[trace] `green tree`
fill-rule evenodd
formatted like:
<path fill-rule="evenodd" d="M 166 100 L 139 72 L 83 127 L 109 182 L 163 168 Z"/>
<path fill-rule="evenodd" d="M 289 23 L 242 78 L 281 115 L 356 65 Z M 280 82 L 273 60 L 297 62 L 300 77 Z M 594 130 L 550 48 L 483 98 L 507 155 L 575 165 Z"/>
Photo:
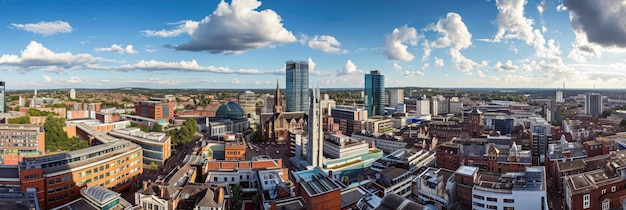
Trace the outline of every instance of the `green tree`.
<path fill-rule="evenodd" d="M 231 210 L 237 210 L 242 209 L 242 200 L 241 196 L 242 192 L 241 187 L 237 185 L 231 185 L 232 193 L 233 195 L 232 199 L 232 203 Z"/>
<path fill-rule="evenodd" d="M 71 151 L 85 148 L 89 147 L 88 143 L 80 138 L 77 137 L 69 138 L 67 134 L 63 129 L 65 126 L 65 120 L 62 118 L 57 118 L 52 115 L 48 115 L 44 124 L 45 136 L 45 147 L 47 151 L 55 151 L 59 150 L 66 151 Z"/>
<path fill-rule="evenodd" d="M 602 112 L 602 117 L 605 118 L 611 115 L 612 114 L 612 110 L 606 110 Z"/>
<path fill-rule="evenodd" d="M 159 169 L 159 165 L 157 163 L 153 162 L 151 162 L 149 166 L 149 169 L 152 170 L 157 170 Z"/>
<path fill-rule="evenodd" d="M 254 142 L 262 142 L 264 141 L 263 138 L 261 131 L 261 130 L 262 129 L 256 128 L 252 134 L 251 139 Z"/>
<path fill-rule="evenodd" d="M 153 126 L 152 131 L 155 132 L 163 132 L 163 126 L 157 123 Z"/>
<path fill-rule="evenodd" d="M 30 118 L 27 114 L 26 116 L 24 116 L 16 118 L 9 118 L 8 121 L 9 124 L 30 124 Z"/>

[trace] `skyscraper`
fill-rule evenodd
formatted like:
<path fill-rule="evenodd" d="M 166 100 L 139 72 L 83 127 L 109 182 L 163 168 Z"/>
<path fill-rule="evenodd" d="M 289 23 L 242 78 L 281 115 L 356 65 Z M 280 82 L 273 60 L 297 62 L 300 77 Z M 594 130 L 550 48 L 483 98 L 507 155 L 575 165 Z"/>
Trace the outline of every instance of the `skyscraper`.
<path fill-rule="evenodd" d="M 5 99 L 6 95 L 5 90 L 5 83 L 4 81 L 0 81 L 0 113 L 6 112 L 6 104 Z"/>
<path fill-rule="evenodd" d="M 319 88 L 315 88 L 311 90 L 310 103 L 310 107 L 308 117 L 308 131 L 307 154 L 307 161 L 314 167 L 319 166 L 323 166 L 323 159 L 324 161 L 323 152 L 323 136 L 322 113 L 320 103 L 320 93 Z"/>
<path fill-rule="evenodd" d="M 70 95 L 70 97 L 69 95 L 70 99 L 75 99 L 76 97 L 76 93 L 75 89 L 71 89 L 69 93 Z"/>
<path fill-rule="evenodd" d="M 287 105 L 286 112 L 294 112 L 307 111 L 309 107 L 309 67 L 308 61 L 286 61 L 286 95 Z"/>
<path fill-rule="evenodd" d="M 365 105 L 368 112 L 368 116 L 377 115 L 384 115 L 385 92 L 384 81 L 384 75 L 381 74 L 379 70 L 374 70 L 369 73 L 365 75 Z"/>
<path fill-rule="evenodd" d="M 585 113 L 586 115 L 599 116 L 602 114 L 603 108 L 602 97 L 603 96 L 598 93 L 587 93 L 589 94 L 585 94 Z"/>
<path fill-rule="evenodd" d="M 562 103 L 566 102 L 564 100 L 563 91 L 558 90 L 557 92 L 556 90 L 556 100 L 554 100 L 558 103 Z"/>

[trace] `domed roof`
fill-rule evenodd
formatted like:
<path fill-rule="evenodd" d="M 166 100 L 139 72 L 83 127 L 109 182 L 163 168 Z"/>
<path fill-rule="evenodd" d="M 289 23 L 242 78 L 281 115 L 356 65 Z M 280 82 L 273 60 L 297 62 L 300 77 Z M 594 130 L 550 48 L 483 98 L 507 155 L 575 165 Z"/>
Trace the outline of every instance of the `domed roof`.
<path fill-rule="evenodd" d="M 243 118 L 244 116 L 244 112 L 242 108 L 237 104 L 233 102 L 229 102 L 225 104 L 221 106 L 220 106 L 216 112 L 216 117 L 231 118 Z"/>
<path fill-rule="evenodd" d="M 84 194 L 88 196 L 101 204 L 104 204 L 120 196 L 120 194 L 100 186 L 90 186 L 83 189 L 84 191 L 85 189 Z"/>

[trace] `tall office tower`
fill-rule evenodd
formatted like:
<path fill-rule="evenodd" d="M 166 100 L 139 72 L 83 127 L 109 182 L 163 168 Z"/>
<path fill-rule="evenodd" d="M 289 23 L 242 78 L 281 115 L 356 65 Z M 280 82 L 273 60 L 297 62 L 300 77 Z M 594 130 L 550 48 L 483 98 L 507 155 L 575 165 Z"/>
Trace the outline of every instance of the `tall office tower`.
<path fill-rule="evenodd" d="M 319 88 L 315 88 L 311 90 L 310 107 L 308 117 L 308 128 L 307 157 L 307 161 L 314 167 L 323 166 L 324 162 L 323 149 L 323 141 L 324 143 L 323 135 L 322 114 L 320 102 L 321 101 Z"/>
<path fill-rule="evenodd" d="M 309 66 L 308 61 L 286 61 L 286 95 L 287 105 L 286 112 L 296 112 L 307 111 L 309 107 L 309 101 L 308 97 L 309 91 Z"/>
<path fill-rule="evenodd" d="M 243 92 L 240 92 L 238 96 L 238 101 L 239 105 L 243 110 L 244 111 L 244 115 L 252 114 L 256 114 L 256 101 L 257 97 L 255 93 L 251 91 L 247 91 Z"/>
<path fill-rule="evenodd" d="M 599 116 L 602 114 L 603 105 L 602 101 L 602 97 L 603 96 L 598 93 L 587 93 L 589 94 L 585 94 L 585 113 L 586 115 Z"/>
<path fill-rule="evenodd" d="M 277 81 L 275 93 L 274 99 L 274 103 L 273 112 L 276 113 L 282 112 L 283 110 L 282 100 L 282 96 L 280 92 L 279 82 Z"/>
<path fill-rule="evenodd" d="M 404 104 L 404 89 L 400 88 L 395 88 L 391 89 L 387 89 L 387 90 L 389 94 L 389 103 L 388 101 L 389 106 L 393 107 L 398 104 Z"/>
<path fill-rule="evenodd" d="M 34 96 L 37 96 L 37 89 L 34 89 Z"/>
<path fill-rule="evenodd" d="M 556 90 L 556 100 L 554 100 L 558 103 L 563 103 L 565 102 L 564 99 L 563 91 L 558 90 L 557 92 Z"/>
<path fill-rule="evenodd" d="M 75 89 L 71 89 L 69 95 L 70 93 L 70 99 L 75 99 L 76 97 L 76 93 Z"/>
<path fill-rule="evenodd" d="M 368 116 L 377 115 L 384 115 L 384 106 L 385 98 L 384 75 L 381 74 L 379 70 L 373 70 L 369 74 L 365 74 L 365 107 L 368 112 Z"/>
<path fill-rule="evenodd" d="M 0 113 L 6 112 L 7 111 L 6 108 L 5 100 L 6 96 L 5 87 L 5 83 L 4 81 L 0 81 Z"/>

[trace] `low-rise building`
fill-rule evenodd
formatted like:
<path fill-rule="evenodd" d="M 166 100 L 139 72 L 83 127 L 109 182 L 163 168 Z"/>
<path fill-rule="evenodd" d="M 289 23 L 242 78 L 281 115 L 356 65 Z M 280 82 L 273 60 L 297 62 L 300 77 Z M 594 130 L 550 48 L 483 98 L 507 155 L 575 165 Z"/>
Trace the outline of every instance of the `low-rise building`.
<path fill-rule="evenodd" d="M 548 209 L 546 181 L 546 175 L 544 167 L 527 167 L 524 172 L 513 172 L 502 174 L 499 176 L 490 175 L 485 173 L 480 174 L 474 184 L 472 191 L 472 209 Z"/>
<path fill-rule="evenodd" d="M 405 149 L 401 149 L 390 154 L 372 163 L 371 169 L 375 171 L 379 172 L 386 169 L 391 167 L 398 168 L 402 168 L 406 169 L 410 171 L 414 171 L 421 167 L 427 167 L 435 164 L 435 152 L 425 150 Z"/>
<path fill-rule="evenodd" d="M 312 169 L 296 172 L 292 172 L 293 179 L 295 182 L 295 193 L 303 198 L 307 205 L 306 209 L 341 209 L 341 184 L 334 179 L 328 177 L 321 168 L 317 167 Z"/>
<path fill-rule="evenodd" d="M 109 132 L 109 135 L 119 138 L 128 140 L 139 145 L 143 148 L 143 164 L 150 164 L 153 162 L 159 165 L 163 165 L 167 159 L 171 157 L 171 138 L 164 133 L 160 132 L 151 132 L 147 133 L 142 131 L 138 128 L 131 127 L 123 129 L 113 130 Z"/>
<path fill-rule="evenodd" d="M 385 133 L 389 133 L 394 130 L 393 129 L 393 121 L 390 119 L 375 119 L 371 118 L 366 120 L 365 120 L 364 124 L 365 132 L 371 134 Z"/>
<path fill-rule="evenodd" d="M 456 199 L 456 192 L 454 180 L 454 175 L 455 171 L 443 168 L 433 168 L 429 167 L 416 177 L 412 182 L 413 187 L 412 192 L 412 196 L 418 200 L 422 204 L 432 204 L 443 207 L 442 209 L 453 209 L 453 205 Z"/>
<path fill-rule="evenodd" d="M 412 187 L 411 182 L 413 178 L 409 170 L 404 169 L 400 168 L 388 168 L 381 171 L 376 174 L 376 179 L 373 185 L 371 186 L 379 192 L 375 193 L 380 197 L 383 197 L 388 194 L 396 194 L 402 197 L 408 197 L 412 192 Z"/>
<path fill-rule="evenodd" d="M 124 209 L 130 209 L 134 206 L 123 198 L 122 198 L 120 193 L 112 191 L 100 186 L 90 186 L 80 189 L 81 198 L 75 200 L 52 209 L 50 210 L 71 210 L 75 209 L 88 210 L 95 210 Z"/>
<path fill-rule="evenodd" d="M 382 150 L 384 153 L 389 154 L 394 152 L 398 150 L 404 149 L 407 145 L 407 143 L 399 140 L 396 138 L 391 136 L 385 135 L 382 136 L 378 135 L 353 134 L 351 137 L 355 139 L 355 140 L 367 142 L 369 145 L 374 144 L 375 147 Z"/>
<path fill-rule="evenodd" d="M 17 161 L 21 160 L 21 157 L 26 154 L 41 154 L 45 152 L 45 135 L 43 126 L 38 125 L 18 124 L 0 124 L 0 150 L 4 164 L 17 164 Z"/>

